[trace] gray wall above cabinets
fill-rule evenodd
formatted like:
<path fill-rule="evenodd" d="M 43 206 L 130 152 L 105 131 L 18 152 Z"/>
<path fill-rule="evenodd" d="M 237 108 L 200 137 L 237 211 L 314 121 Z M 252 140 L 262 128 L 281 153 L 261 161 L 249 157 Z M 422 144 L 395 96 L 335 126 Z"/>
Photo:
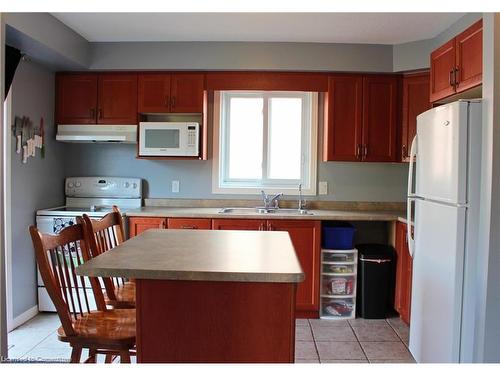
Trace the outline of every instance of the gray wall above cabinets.
<path fill-rule="evenodd" d="M 64 156 L 65 144 L 55 141 L 54 112 L 54 74 L 34 62 L 21 61 L 16 71 L 12 86 L 10 90 L 12 97 L 12 120 L 17 116 L 28 116 L 34 124 L 38 124 L 42 116 L 44 118 L 45 136 L 45 159 L 40 158 L 40 150 L 36 149 L 36 158 L 29 158 L 27 163 L 23 165 L 21 155 L 16 153 L 16 144 L 14 136 L 9 137 L 11 148 L 10 157 L 11 179 L 11 219 L 12 253 L 12 277 L 13 304 L 12 308 L 14 318 L 25 312 L 37 304 L 36 277 L 36 265 L 33 247 L 28 230 L 29 225 L 35 224 L 36 211 L 39 209 L 58 206 L 64 204 Z"/>
<path fill-rule="evenodd" d="M 92 61 L 89 69 L 102 70 L 112 69 L 167 70 L 272 70 L 341 71 L 392 72 L 392 45 L 348 44 L 304 43 L 223 42 L 112 42 L 104 43 L 91 43 L 92 49 Z"/>

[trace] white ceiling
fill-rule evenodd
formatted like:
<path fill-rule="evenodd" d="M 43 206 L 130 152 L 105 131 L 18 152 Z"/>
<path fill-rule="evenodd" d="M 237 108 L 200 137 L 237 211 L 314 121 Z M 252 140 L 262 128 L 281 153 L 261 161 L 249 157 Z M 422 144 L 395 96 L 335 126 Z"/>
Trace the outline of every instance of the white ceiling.
<path fill-rule="evenodd" d="M 396 44 L 432 38 L 447 28 L 465 13 L 51 13 L 57 18 L 90 42 L 149 41 L 248 41 L 271 42 L 302 42 Z"/>

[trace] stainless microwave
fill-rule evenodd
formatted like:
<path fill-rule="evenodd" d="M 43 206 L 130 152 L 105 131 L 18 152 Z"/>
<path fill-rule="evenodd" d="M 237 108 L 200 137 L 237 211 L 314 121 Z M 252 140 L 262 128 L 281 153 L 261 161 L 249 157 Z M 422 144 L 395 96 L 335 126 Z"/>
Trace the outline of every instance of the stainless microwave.
<path fill-rule="evenodd" d="M 199 156 L 199 124 L 195 122 L 139 122 L 139 156 Z"/>

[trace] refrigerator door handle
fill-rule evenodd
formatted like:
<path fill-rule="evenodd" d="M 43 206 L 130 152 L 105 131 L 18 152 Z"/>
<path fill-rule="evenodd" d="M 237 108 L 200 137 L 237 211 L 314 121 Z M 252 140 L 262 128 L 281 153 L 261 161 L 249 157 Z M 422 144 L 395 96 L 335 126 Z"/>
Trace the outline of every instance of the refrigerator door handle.
<path fill-rule="evenodd" d="M 413 177 L 414 163 L 414 159 L 416 155 L 417 140 L 417 136 L 416 134 L 413 140 L 412 140 L 409 157 L 410 157 L 409 171 L 408 180 L 408 188 L 407 211 L 407 233 L 408 245 L 409 253 L 412 258 L 414 257 L 414 240 L 411 229 L 412 225 L 412 202 L 414 201 L 413 185 Z"/>

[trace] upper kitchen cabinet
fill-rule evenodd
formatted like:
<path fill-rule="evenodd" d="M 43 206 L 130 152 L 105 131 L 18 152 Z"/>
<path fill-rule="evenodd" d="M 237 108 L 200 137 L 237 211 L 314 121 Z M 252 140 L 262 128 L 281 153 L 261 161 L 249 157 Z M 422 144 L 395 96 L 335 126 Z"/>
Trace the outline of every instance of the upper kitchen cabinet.
<path fill-rule="evenodd" d="M 62 73 L 56 76 L 56 120 L 58 124 L 115 124 L 120 125 L 137 124 L 137 74 L 112 73 L 102 74 L 73 73 L 67 74 Z"/>
<path fill-rule="evenodd" d="M 111 74 L 100 74 L 98 82 L 98 101 L 97 124 L 137 124 L 137 74 L 110 73 Z"/>
<path fill-rule="evenodd" d="M 392 162 L 397 160 L 396 152 L 397 142 L 397 123 L 399 107 L 399 87 L 400 79 L 399 75 L 335 75 L 328 78 L 328 91 L 325 97 L 325 118 L 323 156 L 323 161 L 356 161 L 379 162 Z"/>
<path fill-rule="evenodd" d="M 324 134 L 323 161 L 353 161 L 360 160 L 361 153 L 362 115 L 362 104 L 363 98 L 362 94 L 363 84 L 363 80 L 361 76 L 340 76 L 330 76 L 328 79 L 328 91 L 325 97 L 325 123 Z"/>
<path fill-rule="evenodd" d="M 145 73 L 139 75 L 138 111 L 141 113 L 202 113 L 204 100 L 204 74 L 194 73 L 181 73 L 169 74 Z"/>
<path fill-rule="evenodd" d="M 430 66 L 431 70 L 430 75 L 430 98 L 431 102 L 435 102 L 455 94 L 461 93 L 482 83 L 482 20 L 479 20 L 463 32 L 431 53 L 430 58 Z"/>
<path fill-rule="evenodd" d="M 409 153 L 412 141 L 416 133 L 416 117 L 420 114 L 431 108 L 431 105 L 429 95 L 429 85 L 430 81 L 429 72 L 419 73 L 404 76 L 403 81 L 403 95 L 401 145 L 401 161 L 405 162 L 409 161 Z"/>
<path fill-rule="evenodd" d="M 365 76 L 363 79 L 363 107 L 362 130 L 362 141 L 360 155 L 361 161 L 376 162 L 392 162 L 397 161 L 396 149 L 397 147 L 397 129 L 399 98 L 399 90 L 400 80 L 399 76 L 379 75 Z"/>
<path fill-rule="evenodd" d="M 56 74 L 56 120 L 58 124 L 96 124 L 97 107 L 98 85 L 98 78 L 97 74 L 92 74 L 83 73 L 79 74 Z"/>

